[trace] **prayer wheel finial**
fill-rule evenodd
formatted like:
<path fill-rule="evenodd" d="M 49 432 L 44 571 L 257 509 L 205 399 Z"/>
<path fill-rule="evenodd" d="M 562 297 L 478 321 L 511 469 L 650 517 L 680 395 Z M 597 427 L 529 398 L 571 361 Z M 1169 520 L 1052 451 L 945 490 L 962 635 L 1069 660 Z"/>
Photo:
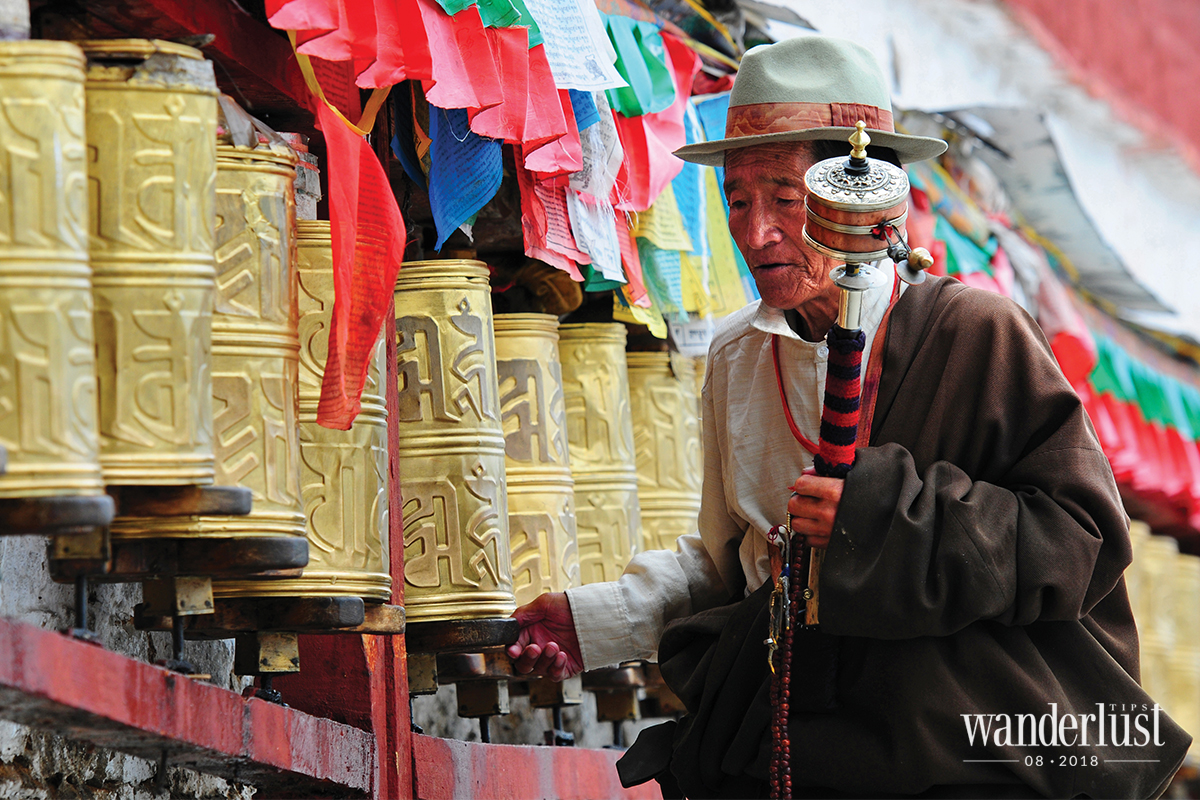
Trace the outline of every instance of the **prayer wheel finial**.
<path fill-rule="evenodd" d="M 866 158 L 866 147 L 871 141 L 869 135 L 865 133 L 865 129 L 866 125 L 865 121 L 860 120 L 855 124 L 856 131 L 850 135 L 849 140 L 853 147 L 850 155 L 852 159 L 860 160 Z"/>

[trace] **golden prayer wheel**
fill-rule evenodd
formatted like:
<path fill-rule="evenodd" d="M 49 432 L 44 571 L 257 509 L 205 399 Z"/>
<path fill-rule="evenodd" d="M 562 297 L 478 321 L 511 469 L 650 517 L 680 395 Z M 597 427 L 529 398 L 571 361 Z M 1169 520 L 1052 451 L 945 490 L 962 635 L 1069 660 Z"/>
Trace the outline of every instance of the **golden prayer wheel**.
<path fill-rule="evenodd" d="M 91 188 L 90 219 L 90 254 L 93 271 L 102 468 L 106 484 L 173 485 L 212 484 L 214 472 L 211 390 L 211 341 L 214 282 L 214 208 L 216 172 L 217 89 L 212 66 L 198 50 L 170 41 L 131 39 L 81 42 L 88 59 L 87 102 L 88 177 Z"/>
<path fill-rule="evenodd" d="M 1176 642 L 1168 658 L 1171 708 L 1167 710 L 1180 726 L 1189 731 L 1200 731 L 1200 557 L 1189 555 L 1178 555 L 1175 560 L 1173 575 L 1175 601 L 1174 605 Z M 1195 741 L 1191 752 L 1198 752 Z"/>
<path fill-rule="evenodd" d="M 405 572 L 405 603 L 409 622 L 508 616 L 515 608 L 512 577 L 505 478 L 505 440 L 500 418 L 493 324 L 487 270 L 481 262 L 458 260 L 405 263 L 398 276 L 394 296 L 397 334 L 399 455 L 403 504 Z"/>
<path fill-rule="evenodd" d="M 558 592 L 580 585 L 574 504 L 574 485 L 569 462 L 561 366 L 558 353 L 558 320 L 551 314 L 498 314 L 494 321 L 501 413 L 506 445 L 506 477 L 514 590 L 517 603 L 523 605 L 545 592 Z"/>
<path fill-rule="evenodd" d="M 293 153 L 288 149 L 252 148 L 218 147 L 216 258 L 218 277 L 213 332 L 213 367 L 214 437 L 217 484 L 251 489 L 254 510 L 247 516 L 209 516 L 118 519 L 111 529 L 116 538 L 290 536 L 305 536 L 305 517 L 300 488 L 300 455 L 298 413 L 299 362 Z M 223 596 L 215 584 L 214 595 Z"/>
<path fill-rule="evenodd" d="M 1134 612 L 1140 638 L 1142 683 L 1148 693 L 1168 707 L 1171 697 L 1171 654 L 1177 643 L 1175 618 L 1176 584 L 1174 578 L 1175 564 L 1179 556 L 1178 544 L 1172 537 L 1152 535 L 1139 542 L 1135 550 L 1135 562 L 1141 578 L 1143 591 Z"/>
<path fill-rule="evenodd" d="M 586 584 L 618 579 L 630 558 L 641 549 L 637 467 L 635 462 L 628 373 L 625 359 L 626 329 L 621 323 L 584 323 L 561 325 L 559 348 L 562 365 L 571 469 L 575 482 L 577 536 L 582 583 Z"/>
<path fill-rule="evenodd" d="M 674 549 L 678 536 L 696 532 L 701 501 L 702 479 L 698 399 L 695 388 L 695 365 L 690 359 L 666 352 L 628 352 L 627 360 L 643 546 L 647 549 Z"/>
<path fill-rule="evenodd" d="M 349 431 L 335 430 L 317 425 L 316 417 L 328 348 L 328 339 L 334 295 L 330 226 L 329 221 L 298 221 L 297 227 L 299 302 L 300 370 L 299 374 L 300 472 L 301 493 L 307 521 L 310 560 L 301 577 L 281 580 L 220 582 L 221 596 L 355 596 L 370 601 L 387 601 L 392 596 L 388 557 L 388 485 L 387 416 L 383 385 L 386 374 L 386 352 L 382 338 L 378 341 L 370 363 L 360 413 Z"/>
<path fill-rule="evenodd" d="M 87 256 L 87 180 L 84 129 L 84 58 L 74 44 L 49 41 L 0 41 L 0 93 L 6 113 L 0 115 L 0 146 L 7 155 L 0 176 L 0 195 L 7 205 L 0 217 L 0 390 L 0 445 L 7 450 L 7 472 L 0 476 L 0 498 L 103 494 L 99 462 L 91 270 Z"/>

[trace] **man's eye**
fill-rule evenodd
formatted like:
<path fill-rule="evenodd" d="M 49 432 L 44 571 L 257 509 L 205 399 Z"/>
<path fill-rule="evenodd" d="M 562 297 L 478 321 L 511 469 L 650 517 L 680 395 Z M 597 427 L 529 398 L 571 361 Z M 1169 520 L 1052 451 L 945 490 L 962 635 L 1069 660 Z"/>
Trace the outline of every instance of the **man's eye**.
<path fill-rule="evenodd" d="M 784 197 L 779 197 L 775 200 L 780 204 L 786 206 L 801 202 L 800 198 Z"/>

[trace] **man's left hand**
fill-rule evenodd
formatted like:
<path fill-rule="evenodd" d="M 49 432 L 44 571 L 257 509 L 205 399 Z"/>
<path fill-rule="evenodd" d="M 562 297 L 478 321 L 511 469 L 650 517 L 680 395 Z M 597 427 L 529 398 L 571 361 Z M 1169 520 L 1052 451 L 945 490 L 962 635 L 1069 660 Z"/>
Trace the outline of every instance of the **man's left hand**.
<path fill-rule="evenodd" d="M 835 478 L 818 477 L 809 469 L 794 483 L 792 495 L 788 501 L 787 510 L 792 516 L 792 530 L 803 537 L 803 541 L 811 547 L 824 548 L 829 544 L 845 481 Z"/>

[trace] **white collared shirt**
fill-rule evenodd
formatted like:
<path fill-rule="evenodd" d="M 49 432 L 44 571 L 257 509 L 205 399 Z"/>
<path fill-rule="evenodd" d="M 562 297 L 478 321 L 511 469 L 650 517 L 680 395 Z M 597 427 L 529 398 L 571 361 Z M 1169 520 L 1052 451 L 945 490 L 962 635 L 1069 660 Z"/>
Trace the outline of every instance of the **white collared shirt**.
<path fill-rule="evenodd" d="M 586 670 L 638 659 L 654 660 L 665 623 L 727 601 L 734 591 L 752 592 L 770 577 L 766 532 L 773 526 L 786 523 L 786 506 L 791 486 L 813 458 L 792 436 L 782 407 L 772 353 L 772 335 L 778 335 L 782 381 L 794 421 L 801 433 L 814 442 L 818 440 L 828 356 L 826 343 L 805 341 L 789 328 L 783 313 L 754 301 L 721 322 L 710 347 L 703 394 L 704 480 L 698 533 L 680 537 L 675 551 L 647 551 L 634 556 L 619 580 L 567 590 Z M 867 291 L 863 301 L 862 326 L 867 336 L 862 367 L 864 375 L 871 346 L 889 302 L 891 280 Z"/>

